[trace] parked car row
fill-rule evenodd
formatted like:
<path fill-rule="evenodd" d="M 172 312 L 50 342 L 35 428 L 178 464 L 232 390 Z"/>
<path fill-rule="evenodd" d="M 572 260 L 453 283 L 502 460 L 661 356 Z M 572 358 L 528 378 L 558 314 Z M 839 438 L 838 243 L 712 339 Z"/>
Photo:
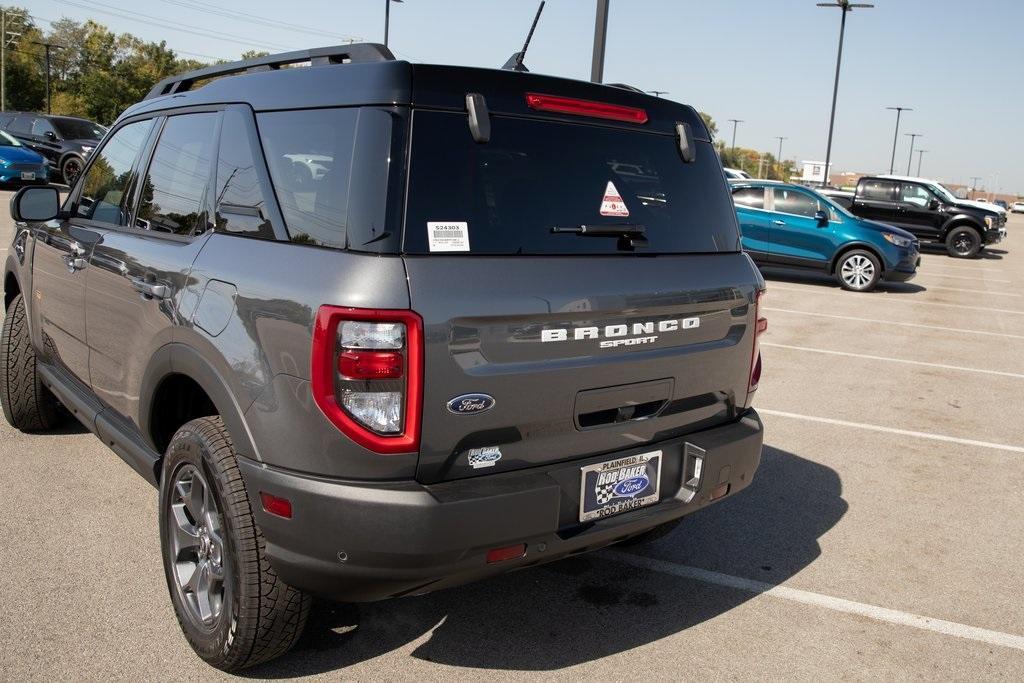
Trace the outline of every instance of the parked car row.
<path fill-rule="evenodd" d="M 89 120 L 75 117 L 18 112 L 1 112 L 0 117 L 0 129 L 40 156 L 50 168 L 46 177 L 39 178 L 21 177 L 12 180 L 29 181 L 59 179 L 69 185 L 73 184 L 82 171 L 87 158 L 106 132 L 106 128 Z M 10 182 L 1 177 L 0 182 Z"/>

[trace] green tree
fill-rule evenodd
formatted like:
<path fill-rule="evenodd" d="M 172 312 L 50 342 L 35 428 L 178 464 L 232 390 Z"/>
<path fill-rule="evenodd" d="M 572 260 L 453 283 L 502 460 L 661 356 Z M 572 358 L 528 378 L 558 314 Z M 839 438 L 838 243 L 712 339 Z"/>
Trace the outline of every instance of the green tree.
<path fill-rule="evenodd" d="M 716 137 L 718 132 L 718 127 L 711 115 L 705 112 L 701 111 L 700 115 L 704 122 L 713 140 Z"/>

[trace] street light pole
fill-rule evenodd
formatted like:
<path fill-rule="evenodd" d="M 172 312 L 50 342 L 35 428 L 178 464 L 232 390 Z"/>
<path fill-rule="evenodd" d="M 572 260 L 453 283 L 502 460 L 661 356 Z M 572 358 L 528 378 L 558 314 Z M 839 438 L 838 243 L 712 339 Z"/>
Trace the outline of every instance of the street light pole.
<path fill-rule="evenodd" d="M 738 123 L 744 122 L 744 120 L 728 119 L 728 122 L 732 122 L 733 124 L 732 144 L 731 145 L 732 150 L 735 151 L 736 143 L 736 134 Z"/>
<path fill-rule="evenodd" d="M 908 133 L 904 135 L 911 138 L 910 149 L 908 160 L 907 171 L 906 173 L 909 177 L 911 169 L 912 156 L 914 151 L 914 142 L 917 137 L 922 137 L 922 134 L 914 133 Z"/>
<path fill-rule="evenodd" d="M 52 43 L 37 41 L 31 41 L 35 44 L 43 46 L 45 50 L 45 67 L 46 71 L 45 82 L 45 89 L 47 114 L 51 114 L 51 89 L 50 85 L 51 63 L 51 49 L 64 49 L 64 46 Z"/>
<path fill-rule="evenodd" d="M 922 158 L 924 153 L 928 152 L 928 150 L 920 149 L 918 150 L 919 158 L 917 170 L 917 177 L 922 177 L 921 172 Z"/>
<path fill-rule="evenodd" d="M 659 98 L 663 95 L 665 94 L 669 94 L 668 91 L 654 90 L 649 90 L 651 91 L 646 91 L 650 94 L 652 94 Z"/>
<path fill-rule="evenodd" d="M 855 8 L 872 8 L 873 4 L 852 3 L 848 0 L 836 0 L 830 3 L 816 3 L 820 7 L 835 7 L 841 9 L 841 24 L 832 102 L 827 142 L 823 187 L 828 185 L 835 115 L 837 100 L 843 45 L 845 31 L 846 15 Z"/>
<path fill-rule="evenodd" d="M 603 75 L 610 0 L 597 0 L 597 5 L 592 60 L 591 81 L 597 83 L 603 82 Z"/>
<path fill-rule="evenodd" d="M 385 0 L 385 14 L 384 37 L 384 46 L 387 47 L 389 43 L 389 30 L 390 8 L 391 2 L 401 3 L 405 0 Z"/>
<path fill-rule="evenodd" d="M 784 139 L 785 141 L 789 137 L 780 136 L 776 136 L 779 142 L 778 149 L 778 154 L 776 158 L 776 163 L 779 167 L 780 177 L 782 173 L 782 148 Z"/>
<path fill-rule="evenodd" d="M 900 118 L 902 111 L 914 111 L 910 108 L 904 107 L 897 106 L 899 107 L 887 107 L 888 110 L 893 110 L 897 111 L 896 126 L 894 134 L 894 138 L 889 173 L 893 175 L 894 169 L 894 161 L 897 144 L 900 121 Z"/>

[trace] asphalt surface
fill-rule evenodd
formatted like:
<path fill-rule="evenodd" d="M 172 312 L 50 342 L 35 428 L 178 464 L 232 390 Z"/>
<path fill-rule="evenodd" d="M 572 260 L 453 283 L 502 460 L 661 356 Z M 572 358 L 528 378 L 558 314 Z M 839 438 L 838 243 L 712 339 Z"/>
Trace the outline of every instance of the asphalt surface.
<path fill-rule="evenodd" d="M 770 273 L 763 375 L 756 403 L 766 422 L 766 446 L 759 475 L 747 490 L 690 518 L 672 535 L 647 546 L 605 551 L 435 594 L 357 607 L 320 605 L 294 653 L 246 674 L 256 678 L 321 677 L 335 679 L 561 678 L 752 679 L 1024 679 L 1024 352 L 1024 215 L 1014 215 L 1007 241 L 971 262 L 927 253 L 916 280 L 868 294 L 846 293 L 824 277 Z M 159 557 L 155 492 L 89 433 L 78 427 L 47 435 L 23 435 L 0 421 L 0 680 L 106 679 L 167 680 L 224 678 L 195 657 L 179 633 L 166 590 Z M 12 225 L 0 216 L 0 250 L 9 247 Z"/>

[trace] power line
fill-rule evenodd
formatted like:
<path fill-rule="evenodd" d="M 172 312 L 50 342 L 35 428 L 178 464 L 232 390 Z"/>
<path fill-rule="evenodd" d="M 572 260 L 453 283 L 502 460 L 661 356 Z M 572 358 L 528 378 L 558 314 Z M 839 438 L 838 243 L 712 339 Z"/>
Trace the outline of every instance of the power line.
<path fill-rule="evenodd" d="M 164 2 L 193 10 L 277 29 L 282 29 L 297 32 L 328 37 L 345 41 L 359 41 L 361 38 L 311 28 L 274 19 L 227 9 L 219 7 L 212 7 L 188 0 L 163 0 Z"/>
<path fill-rule="evenodd" d="M 219 57 L 172 48 L 167 48 L 177 54 L 186 55 L 214 61 L 223 60 L 230 60 L 234 58 L 230 57 Z M 41 17 L 37 15 L 28 14 L 27 16 L 37 21 L 43 22 L 48 24 L 52 27 L 61 21 L 65 20 L 76 21 L 68 17 L 64 17 L 60 20 L 54 20 Z"/>
<path fill-rule="evenodd" d="M 94 2 L 90 5 L 80 3 L 69 0 L 56 0 L 57 2 L 77 7 L 81 9 L 103 13 L 155 27 L 193 34 L 201 37 L 236 43 L 249 47 L 261 47 L 265 49 L 292 51 L 294 48 L 277 44 L 254 41 L 243 36 L 207 31 L 199 27 L 172 21 L 133 11 L 120 9 Z M 96 5 L 101 5 L 112 9 L 101 9 Z"/>

